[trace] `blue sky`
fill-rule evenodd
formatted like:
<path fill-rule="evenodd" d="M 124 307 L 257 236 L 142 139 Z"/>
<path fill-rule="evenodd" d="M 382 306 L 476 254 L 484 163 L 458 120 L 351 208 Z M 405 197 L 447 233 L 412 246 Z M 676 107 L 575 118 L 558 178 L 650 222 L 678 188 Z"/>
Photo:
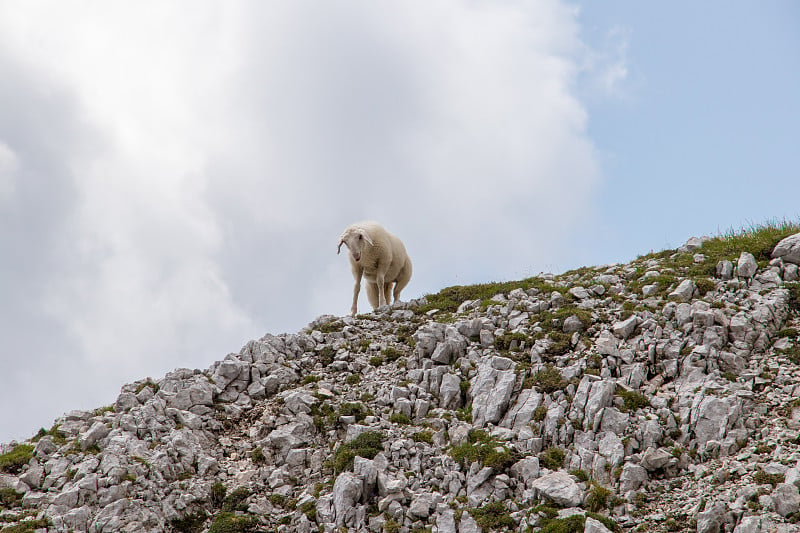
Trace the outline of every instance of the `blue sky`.
<path fill-rule="evenodd" d="M 334 253 L 342 229 L 358 219 L 377 219 L 404 240 L 414 263 L 414 275 L 402 297 L 414 298 L 450 285 L 521 278 L 542 272 L 631 260 L 641 254 L 683 244 L 688 238 L 783 218 L 798 220 L 800 156 L 800 9 L 794 1 L 681 3 L 521 1 L 497 2 L 423 1 L 387 7 L 370 2 L 193 2 L 148 1 L 133 3 L 42 1 L 0 1 L 0 335 L 5 341 L 0 353 L 0 442 L 29 436 L 64 412 L 113 404 L 121 384 L 181 367 L 203 368 L 266 333 L 295 332 L 321 314 L 345 315 L 349 309 L 353 285 L 346 257 Z M 360 311 L 368 310 L 363 290 Z"/>
<path fill-rule="evenodd" d="M 794 2 L 676 2 L 668 6 L 638 2 L 582 2 L 580 19 L 587 44 L 602 45 L 610 33 L 624 36 L 627 75 L 616 98 L 594 98 L 583 93 L 589 115 L 588 133 L 600 153 L 604 183 L 599 201 L 609 234 L 607 260 L 623 260 L 653 249 L 676 247 L 692 234 L 713 234 L 774 218 L 796 219 L 799 213 L 800 175 L 800 7 Z"/>

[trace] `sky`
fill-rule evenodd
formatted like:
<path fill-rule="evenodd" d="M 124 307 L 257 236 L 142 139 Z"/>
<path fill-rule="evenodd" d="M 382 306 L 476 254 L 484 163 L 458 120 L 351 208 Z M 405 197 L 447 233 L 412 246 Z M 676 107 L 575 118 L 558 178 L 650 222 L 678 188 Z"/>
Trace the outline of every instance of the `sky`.
<path fill-rule="evenodd" d="M 73 1 L 0 0 L 0 442 L 28 438 L 66 411 L 112 405 L 123 384 L 181 367 L 202 369 L 267 333 L 296 332 L 320 315 L 349 313 L 353 281 L 345 254 L 335 254 L 339 236 L 347 224 L 374 219 L 405 241 L 415 273 L 401 298 L 416 298 L 450 285 L 509 280 L 585 266 L 625 262 L 652 251 L 678 247 L 689 238 L 800 216 L 800 8 L 796 2 L 645 2 L 424 0 L 389 4 L 350 0 L 334 2 L 212 1 Z M 358 310 L 370 310 L 363 290 Z"/>

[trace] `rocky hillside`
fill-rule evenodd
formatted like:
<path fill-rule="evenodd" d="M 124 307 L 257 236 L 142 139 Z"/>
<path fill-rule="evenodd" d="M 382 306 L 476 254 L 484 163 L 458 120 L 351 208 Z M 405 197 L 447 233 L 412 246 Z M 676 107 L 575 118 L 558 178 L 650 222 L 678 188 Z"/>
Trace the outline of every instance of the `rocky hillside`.
<path fill-rule="evenodd" d="M 92 411 L 71 411 L 28 441 L 0 446 L 0 531 L 179 532 L 322 531 L 421 532 L 538 531 L 553 532 L 660 531 L 737 532 L 800 531 L 800 382 L 799 227 L 786 224 L 713 239 L 692 239 L 679 249 L 648 255 L 627 264 L 602 266 L 506 283 L 450 288 L 403 306 L 353 318 L 320 317 L 299 334 L 266 335 L 204 370 L 180 370 L 124 386 L 115 404 Z"/>

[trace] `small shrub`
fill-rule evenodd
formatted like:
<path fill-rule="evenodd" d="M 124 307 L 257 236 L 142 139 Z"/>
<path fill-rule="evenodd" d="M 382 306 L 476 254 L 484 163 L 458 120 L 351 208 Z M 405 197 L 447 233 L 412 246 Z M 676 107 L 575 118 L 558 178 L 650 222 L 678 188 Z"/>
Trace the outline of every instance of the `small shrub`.
<path fill-rule="evenodd" d="M 798 331 L 797 329 L 792 327 L 788 327 L 788 328 L 781 329 L 777 334 L 778 338 L 789 337 L 797 337 L 798 335 Z"/>
<path fill-rule="evenodd" d="M 321 325 L 319 329 L 322 333 L 330 333 L 339 332 L 343 329 L 345 325 L 342 321 L 338 320 L 333 320 Z"/>
<path fill-rule="evenodd" d="M 317 352 L 318 359 L 323 365 L 327 366 L 333 363 L 336 353 L 336 349 L 331 346 L 326 346 Z"/>
<path fill-rule="evenodd" d="M 533 420 L 537 422 L 541 422 L 545 419 L 548 410 L 546 406 L 540 404 L 534 411 L 533 416 Z"/>
<path fill-rule="evenodd" d="M 350 385 L 355 385 L 360 383 L 361 381 L 361 375 L 359 374 L 349 374 L 345 380 L 346 383 Z"/>
<path fill-rule="evenodd" d="M 563 449 L 556 447 L 550 447 L 539 454 L 539 460 L 542 465 L 550 470 L 555 471 L 562 467 L 567 454 Z"/>
<path fill-rule="evenodd" d="M 701 296 L 703 296 L 712 291 L 716 289 L 716 284 L 713 280 L 704 277 L 700 277 L 693 280 Z"/>
<path fill-rule="evenodd" d="M 270 502 L 273 506 L 280 507 L 285 507 L 287 502 L 287 497 L 279 493 L 273 493 L 268 498 Z"/>
<path fill-rule="evenodd" d="M 27 520 L 16 525 L 3 527 L 2 529 L 2 533 L 31 533 L 39 529 L 48 529 L 52 524 L 48 518 L 39 518 L 39 519 Z"/>
<path fill-rule="evenodd" d="M 319 376 L 309 374 L 305 376 L 301 382 L 302 385 L 310 384 L 319 382 L 322 378 Z"/>
<path fill-rule="evenodd" d="M 547 519 L 543 521 L 543 526 L 540 533 L 583 533 L 585 522 L 585 516 L 581 515 L 573 515 L 568 517 L 560 519 L 555 518 L 551 519 Z"/>
<path fill-rule="evenodd" d="M 563 355 L 567 353 L 571 350 L 571 336 L 572 335 L 556 331 L 548 334 L 551 342 L 546 351 L 547 354 L 555 356 Z"/>
<path fill-rule="evenodd" d="M 381 366 L 384 362 L 384 359 L 380 356 L 371 356 L 369 360 L 369 364 L 373 366 L 377 367 Z"/>
<path fill-rule="evenodd" d="M 21 444 L 16 446 L 10 451 L 4 454 L 0 455 L 0 472 L 4 472 L 12 474 L 18 474 L 24 466 L 32 459 L 33 455 L 34 446 L 25 444 Z"/>
<path fill-rule="evenodd" d="M 397 360 L 404 355 L 401 351 L 391 347 L 384 348 L 381 353 L 384 357 L 386 361 L 392 362 Z"/>
<path fill-rule="evenodd" d="M 159 392 L 160 386 L 149 378 L 143 382 L 139 384 L 135 390 L 135 394 L 138 394 L 144 390 L 144 388 L 149 387 L 155 393 Z"/>

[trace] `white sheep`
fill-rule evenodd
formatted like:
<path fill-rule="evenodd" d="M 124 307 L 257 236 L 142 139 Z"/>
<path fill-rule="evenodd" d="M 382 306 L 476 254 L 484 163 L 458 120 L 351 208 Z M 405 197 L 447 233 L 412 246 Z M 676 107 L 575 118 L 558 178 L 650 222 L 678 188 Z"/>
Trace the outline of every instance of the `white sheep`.
<path fill-rule="evenodd" d="M 361 285 L 362 275 L 367 281 L 366 287 L 368 298 L 374 309 L 390 304 L 393 292 L 394 302 L 398 301 L 401 290 L 408 284 L 412 273 L 412 265 L 402 241 L 375 222 L 367 221 L 350 225 L 345 229 L 340 238 L 336 254 L 340 253 L 342 244 L 348 247 L 352 272 L 355 279 L 351 315 L 355 316 L 357 312 L 357 303 Z"/>

